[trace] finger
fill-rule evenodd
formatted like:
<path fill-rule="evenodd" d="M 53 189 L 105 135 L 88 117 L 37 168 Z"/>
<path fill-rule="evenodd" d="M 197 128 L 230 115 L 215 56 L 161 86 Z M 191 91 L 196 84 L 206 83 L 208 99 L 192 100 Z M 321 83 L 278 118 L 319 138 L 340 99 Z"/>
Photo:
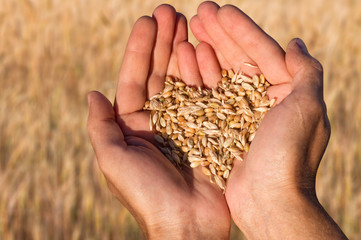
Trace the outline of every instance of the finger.
<path fill-rule="evenodd" d="M 271 85 L 268 89 L 267 87 L 267 96 L 271 99 L 275 98 L 276 100 L 276 104 L 278 104 L 284 100 L 291 92 L 292 91 L 292 87 L 290 83 L 283 83 L 285 84 L 280 84 L 272 86 Z"/>
<path fill-rule="evenodd" d="M 119 126 L 116 121 L 115 116 L 114 110 L 111 104 L 108 99 L 98 92 L 90 92 L 88 95 L 89 108 L 88 125 L 87 123 L 88 132 L 100 166 L 102 170 L 107 167 L 106 159 L 111 159 L 112 153 L 113 155 L 115 151 L 120 152 L 125 150 L 127 146 L 124 140 L 123 134 Z"/>
<path fill-rule="evenodd" d="M 179 44 L 177 52 L 179 69 L 181 78 L 187 85 L 194 86 L 203 86 L 200 73 L 198 67 L 195 50 L 192 44 L 186 41 Z"/>
<path fill-rule="evenodd" d="M 194 35 L 200 43 L 201 42 L 205 42 L 211 45 L 215 51 L 216 55 L 221 67 L 224 69 L 231 69 L 231 65 L 222 54 L 222 52 L 217 49 L 213 41 L 205 30 L 198 16 L 196 15 L 191 19 L 190 23 L 190 27 Z"/>
<path fill-rule="evenodd" d="M 156 35 L 156 25 L 154 19 L 146 16 L 140 18 L 135 24 L 129 38 L 119 75 L 118 86 L 117 91 L 115 108 L 117 115 L 120 115 L 130 113 L 141 110 L 145 102 L 146 96 L 146 84 L 150 66 L 152 52 Z"/>
<path fill-rule="evenodd" d="M 179 43 L 183 42 L 188 40 L 187 21 L 183 14 L 177 12 L 176 22 L 175 27 L 175 31 L 172 49 L 172 51 L 168 66 L 167 75 L 175 76 L 176 77 L 180 77 L 180 74 L 178 66 L 177 49 Z"/>
<path fill-rule="evenodd" d="M 208 88 L 215 88 L 217 87 L 217 83 L 221 80 L 221 69 L 216 57 L 215 53 L 210 45 L 204 42 L 200 42 L 196 48 L 196 55 L 200 73 L 203 80 L 203 84 Z"/>
<path fill-rule="evenodd" d="M 286 61 L 287 67 L 289 71 L 293 78 L 292 84 L 294 89 L 303 85 L 307 85 L 311 88 L 316 89 L 322 93 L 323 85 L 323 72 L 322 65 L 314 58 L 310 55 L 304 43 L 301 39 L 293 39 L 289 44 L 287 48 L 286 57 Z"/>
<path fill-rule="evenodd" d="M 153 13 L 153 18 L 155 19 L 157 26 L 157 34 L 154 47 L 152 59 L 152 63 L 150 75 L 148 81 L 148 96 L 150 97 L 158 93 L 163 89 L 164 85 L 164 78 L 166 74 L 171 54 L 176 20 L 176 13 L 175 9 L 171 5 L 163 4 L 156 8 Z"/>
<path fill-rule="evenodd" d="M 327 111 L 323 96 L 323 69 L 321 64 L 314 58 L 310 55 L 304 43 L 301 39 L 293 39 L 288 45 L 286 53 L 286 63 L 289 71 L 293 78 L 291 83 L 292 89 L 290 96 L 295 96 L 303 104 L 299 104 L 298 109 L 302 114 L 302 119 L 307 121 L 307 131 L 303 131 L 303 136 L 308 137 L 308 142 L 312 142 L 308 152 L 309 166 L 316 172 L 330 137 L 330 123 L 327 115 Z"/>
<path fill-rule="evenodd" d="M 216 3 L 212 2 L 203 2 L 198 8 L 197 13 L 204 28 L 207 33 L 214 43 L 215 48 L 222 53 L 222 54 L 231 65 L 232 68 L 236 71 L 243 71 L 246 66 L 244 63 L 246 62 L 255 65 L 252 59 L 250 59 L 240 46 L 234 41 L 237 39 L 232 39 L 226 32 L 220 24 L 217 18 L 219 7 Z"/>
<path fill-rule="evenodd" d="M 285 54 L 283 50 L 274 39 L 269 36 L 256 24 L 249 17 L 236 7 L 229 5 L 225 5 L 218 12 L 218 20 L 230 37 L 236 40 L 237 43 L 252 60 L 256 62 L 261 71 L 269 80 L 273 84 L 277 84 L 290 82 L 291 78 L 287 70 L 285 62 Z"/>

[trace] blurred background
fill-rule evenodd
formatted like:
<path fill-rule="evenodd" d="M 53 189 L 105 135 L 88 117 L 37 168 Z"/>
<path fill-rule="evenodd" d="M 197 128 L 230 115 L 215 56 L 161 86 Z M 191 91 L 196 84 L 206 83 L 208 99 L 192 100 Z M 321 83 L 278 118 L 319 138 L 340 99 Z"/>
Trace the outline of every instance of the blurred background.
<path fill-rule="evenodd" d="M 151 15 L 153 10 L 161 1 L 127 0 L 0 0 L 0 239 L 142 239 L 142 235 L 136 222 L 124 207 L 111 195 L 99 170 L 86 132 L 87 109 L 86 96 L 88 91 L 96 89 L 102 92 L 110 99 L 114 99 L 117 76 L 128 35 L 136 19 L 143 15 Z M 318 173 L 317 190 L 320 201 L 329 213 L 351 239 L 361 239 L 361 31 L 361 0 L 307 0 L 297 1 L 275 0 L 239 0 L 235 1 L 217 1 L 221 5 L 227 3 L 235 4 L 247 13 L 285 48 L 290 40 L 296 36 L 304 39 L 311 53 L 322 62 L 325 70 L 325 97 L 332 126 L 331 139 Z M 167 1 L 173 5 L 189 19 L 195 14 L 200 1 L 190 0 Z M 242 234 L 233 226 L 231 239 L 243 239 Z M 190 35 L 190 40 L 196 45 L 194 37 Z"/>

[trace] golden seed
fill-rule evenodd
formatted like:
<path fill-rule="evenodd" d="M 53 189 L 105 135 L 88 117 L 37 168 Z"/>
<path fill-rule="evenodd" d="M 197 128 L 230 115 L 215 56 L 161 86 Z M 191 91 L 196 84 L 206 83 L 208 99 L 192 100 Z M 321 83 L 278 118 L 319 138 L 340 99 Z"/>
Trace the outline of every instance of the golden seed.
<path fill-rule="evenodd" d="M 219 95 L 221 99 L 222 100 L 227 101 L 228 99 L 228 97 L 224 94 L 219 94 Z"/>
<path fill-rule="evenodd" d="M 216 175 L 217 176 L 214 176 L 215 181 L 219 187 L 223 190 L 225 190 L 226 184 L 225 186 L 225 182 L 222 177 L 220 177 Z"/>
<path fill-rule="evenodd" d="M 246 143 L 244 148 L 245 152 L 248 152 L 249 150 L 249 143 Z"/>
<path fill-rule="evenodd" d="M 271 86 L 262 75 L 249 77 L 232 70 L 222 70 L 222 79 L 218 82 L 218 87 L 210 90 L 190 87 L 178 79 L 169 76 L 165 77 L 165 86 L 162 92 L 151 97 L 144 105 L 144 110 L 150 110 L 149 126 L 152 131 L 154 127 L 158 134 L 154 137 L 164 155 L 174 164 L 179 167 L 186 165 L 193 168 L 202 166 L 202 172 L 210 177 L 210 181 L 216 183 L 221 189 L 225 190 L 226 182 L 232 169 L 234 159 L 243 160 L 243 154 L 249 151 L 250 145 L 254 138 L 260 122 L 271 107 L 275 105 L 276 99 L 269 100 L 266 94 L 267 87 Z"/>
<path fill-rule="evenodd" d="M 203 110 L 205 111 L 203 112 L 210 113 L 214 111 L 214 108 L 210 107 Z M 217 107 L 218 109 L 218 104 Z"/>
<path fill-rule="evenodd" d="M 202 117 L 198 117 L 196 120 L 197 123 L 200 124 L 204 122 L 205 121 L 207 117 L 205 116 L 200 116 Z"/>
<path fill-rule="evenodd" d="M 187 151 L 188 153 L 189 149 L 187 146 L 183 146 L 182 145 L 181 150 L 186 153 Z"/>
<path fill-rule="evenodd" d="M 172 91 L 168 91 L 168 92 L 163 93 L 163 97 L 166 98 L 170 98 L 168 97 L 172 96 Z"/>
<path fill-rule="evenodd" d="M 227 169 L 223 172 L 223 178 L 227 179 L 229 176 L 230 171 L 231 170 Z"/>
<path fill-rule="evenodd" d="M 170 84 L 168 85 L 166 85 L 163 91 L 163 93 L 169 92 L 173 90 L 174 86 L 175 85 Z"/>
<path fill-rule="evenodd" d="M 216 115 L 219 119 L 224 120 L 226 119 L 226 117 L 223 113 L 217 112 Z"/>
<path fill-rule="evenodd" d="M 167 75 L 165 78 L 165 81 L 168 82 L 172 82 L 172 84 L 174 80 L 171 76 Z"/>
<path fill-rule="evenodd" d="M 182 142 L 178 140 L 173 140 L 175 146 L 177 147 L 181 147 L 182 146 Z"/>
<path fill-rule="evenodd" d="M 276 101 L 276 98 L 274 98 L 270 100 L 269 107 L 273 107 Z"/>
<path fill-rule="evenodd" d="M 210 176 L 211 175 L 211 171 L 206 167 L 202 167 L 202 171 L 205 175 Z"/>
<path fill-rule="evenodd" d="M 248 83 L 244 82 L 243 81 L 242 86 L 246 91 L 251 91 L 255 89 Z"/>
<path fill-rule="evenodd" d="M 166 126 L 167 125 L 165 120 L 163 119 L 165 118 L 160 118 L 160 124 L 164 129 Z"/>
<path fill-rule="evenodd" d="M 207 161 L 206 161 L 202 161 L 201 164 L 201 166 L 207 166 L 211 163 Z"/>
<path fill-rule="evenodd" d="M 172 129 L 170 124 L 167 124 L 166 129 L 166 133 L 169 135 L 173 134 L 172 133 Z"/>
<path fill-rule="evenodd" d="M 252 78 L 253 84 L 255 87 L 258 87 L 260 80 L 258 76 L 256 75 L 255 74 Z"/>
<path fill-rule="evenodd" d="M 212 93 L 213 97 L 217 98 L 215 99 L 220 99 L 219 93 L 216 89 L 212 88 Z"/>
<path fill-rule="evenodd" d="M 250 142 L 252 142 L 255 136 L 255 132 L 251 134 L 250 133 L 248 140 Z"/>
<path fill-rule="evenodd" d="M 243 116 L 246 121 L 250 123 L 251 122 L 253 122 L 252 116 L 251 118 L 249 115 L 245 114 Z"/>
<path fill-rule="evenodd" d="M 256 130 L 256 126 L 253 122 L 252 124 L 250 124 L 249 128 L 249 132 L 252 133 L 254 133 Z"/>
<path fill-rule="evenodd" d="M 229 78 L 233 78 L 235 74 L 233 70 L 231 69 L 229 69 L 228 72 L 228 76 Z"/>
<path fill-rule="evenodd" d="M 239 122 L 241 119 L 241 115 L 236 115 L 233 120 L 235 122 Z"/>
<path fill-rule="evenodd" d="M 263 86 L 261 86 L 257 88 L 257 91 L 261 93 L 265 91 L 265 87 Z"/>
<path fill-rule="evenodd" d="M 210 122 L 214 122 L 218 119 L 216 115 L 212 114 L 214 115 L 208 117 L 208 121 Z"/>
<path fill-rule="evenodd" d="M 210 164 L 209 167 L 210 170 L 213 175 L 216 175 L 216 170 L 213 165 L 214 164 Z"/>
<path fill-rule="evenodd" d="M 265 82 L 265 77 L 262 73 L 259 78 L 260 78 L 260 83 L 264 84 Z"/>
<path fill-rule="evenodd" d="M 190 122 L 187 122 L 186 124 L 189 128 L 193 129 L 197 129 L 198 127 L 198 125 L 194 123 Z"/>
<path fill-rule="evenodd" d="M 242 124 L 238 122 L 239 123 L 235 122 L 231 122 L 230 124 L 230 128 L 241 128 L 242 126 Z"/>
<path fill-rule="evenodd" d="M 223 104 L 222 108 L 223 107 L 225 109 L 233 109 L 233 106 L 230 104 Z"/>
<path fill-rule="evenodd" d="M 191 168 L 195 168 L 199 166 L 200 166 L 200 162 L 192 162 L 190 165 Z"/>
<path fill-rule="evenodd" d="M 216 130 L 214 129 L 218 129 L 217 125 L 214 124 L 210 122 L 203 122 L 203 124 L 206 128 Z"/>
<path fill-rule="evenodd" d="M 242 127 L 242 129 L 247 129 L 250 125 L 251 124 L 250 121 L 248 121 L 244 123 Z"/>
<path fill-rule="evenodd" d="M 185 87 L 186 86 L 185 83 L 179 81 L 175 83 L 175 86 L 181 88 Z"/>
<path fill-rule="evenodd" d="M 259 107 L 260 105 L 260 99 L 255 99 L 254 104 L 255 107 Z"/>
<path fill-rule="evenodd" d="M 168 110 L 167 108 L 166 112 L 171 116 L 175 117 L 177 115 L 176 111 L 172 110 Z"/>
<path fill-rule="evenodd" d="M 223 147 L 226 148 L 227 148 L 232 145 L 233 141 L 234 141 L 233 138 L 227 138 L 223 144 Z"/>
<path fill-rule="evenodd" d="M 185 134 L 185 137 L 193 137 L 194 133 L 195 132 L 185 132 L 184 136 Z"/>
<path fill-rule="evenodd" d="M 204 112 L 202 109 L 195 112 L 196 117 L 197 116 L 203 116 L 205 114 L 205 110 Z"/>
<path fill-rule="evenodd" d="M 171 125 L 171 126 L 173 130 L 177 130 L 178 129 L 178 125 L 176 123 L 172 122 Z"/>
<path fill-rule="evenodd" d="M 207 109 L 213 111 L 215 110 L 213 109 L 217 109 L 219 106 L 220 105 L 214 102 L 210 103 L 209 104 L 210 108 Z"/>

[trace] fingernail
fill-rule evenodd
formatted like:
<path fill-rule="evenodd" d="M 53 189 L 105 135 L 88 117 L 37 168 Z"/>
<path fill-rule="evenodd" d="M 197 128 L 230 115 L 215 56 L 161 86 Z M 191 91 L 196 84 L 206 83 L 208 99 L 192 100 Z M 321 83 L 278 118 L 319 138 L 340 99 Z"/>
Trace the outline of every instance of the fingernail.
<path fill-rule="evenodd" d="M 308 52 L 307 48 L 305 44 L 302 39 L 297 38 L 296 41 L 297 46 L 303 51 L 303 52 L 308 54 Z"/>

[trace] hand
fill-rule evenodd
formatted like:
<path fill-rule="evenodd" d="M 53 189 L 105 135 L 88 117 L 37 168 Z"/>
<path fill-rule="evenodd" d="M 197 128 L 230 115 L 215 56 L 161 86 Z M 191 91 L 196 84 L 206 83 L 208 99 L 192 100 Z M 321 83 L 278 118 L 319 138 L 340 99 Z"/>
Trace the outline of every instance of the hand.
<path fill-rule="evenodd" d="M 315 189 L 315 176 L 330 135 L 330 128 L 323 96 L 323 73 L 321 64 L 310 56 L 302 40 L 296 38 L 290 42 L 285 53 L 275 40 L 262 31 L 250 18 L 237 8 L 229 5 L 221 8 L 216 4 L 211 2 L 205 2 L 199 6 L 197 14 L 191 21 L 190 25 L 193 32 L 202 45 L 211 46 L 222 68 L 239 70 L 251 76 L 262 72 L 266 78 L 273 86 L 269 88 L 268 94 L 270 98 L 277 98 L 278 105 L 271 109 L 262 122 L 252 143 L 245 161 L 235 163 L 229 178 L 226 191 L 226 199 L 233 219 L 248 238 L 265 239 L 306 239 L 318 237 L 324 239 L 344 238 L 343 233 L 327 214 L 317 200 Z M 209 87 L 215 87 L 218 78 L 215 74 Z M 197 49 L 197 57 L 203 51 Z M 254 69 L 249 64 L 259 67 Z M 202 66 L 201 58 L 198 66 Z"/>
<path fill-rule="evenodd" d="M 149 128 L 149 112 L 141 110 L 147 98 L 162 91 L 165 75 L 172 75 L 183 79 L 187 84 L 201 86 L 202 83 L 194 48 L 187 40 L 187 24 L 184 16 L 176 12 L 171 6 L 162 5 L 154 10 L 153 17 L 142 17 L 136 22 L 129 38 L 120 73 L 114 108 L 104 96 L 97 92 L 89 93 L 89 108 L 88 131 L 97 156 L 99 166 L 103 173 L 112 192 L 137 220 L 147 238 L 168 239 L 221 239 L 229 237 L 230 227 L 230 215 L 224 197 L 219 189 L 208 181 L 208 177 L 204 176 L 199 169 L 176 169 L 152 143 L 154 134 Z"/>

